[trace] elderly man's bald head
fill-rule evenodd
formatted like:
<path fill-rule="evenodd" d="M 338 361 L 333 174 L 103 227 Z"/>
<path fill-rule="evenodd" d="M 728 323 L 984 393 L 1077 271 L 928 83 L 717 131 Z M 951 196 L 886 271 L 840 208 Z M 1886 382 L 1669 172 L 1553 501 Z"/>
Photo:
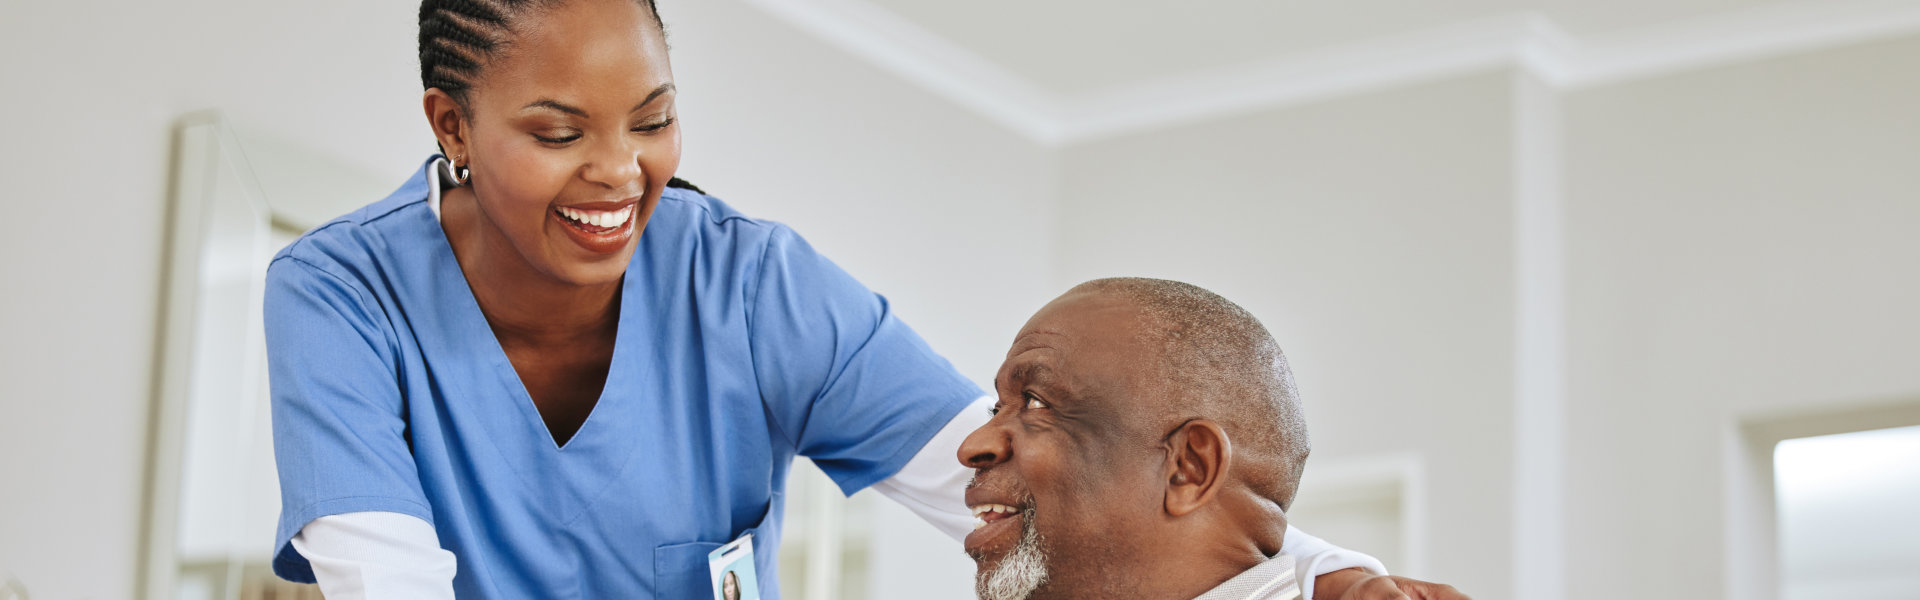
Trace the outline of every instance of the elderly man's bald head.
<path fill-rule="evenodd" d="M 1107 278 L 1085 282 L 1069 292 L 1087 292 L 1120 296 L 1140 308 L 1141 334 L 1162 353 L 1158 362 L 1167 395 L 1162 418 L 1171 424 L 1202 417 L 1221 423 L 1235 445 L 1236 473 L 1255 493 L 1289 509 L 1311 446 L 1293 378 L 1281 349 L 1265 326 L 1247 310 L 1211 291 L 1183 282 L 1146 278 Z"/>
<path fill-rule="evenodd" d="M 1040 309 L 1017 334 L 994 382 L 998 398 L 992 418 L 962 442 L 957 458 L 976 472 L 965 499 L 982 521 L 963 544 L 978 566 L 977 589 L 983 599 L 1191 597 L 1281 550 L 1286 530 L 1285 508 L 1290 505 L 1309 448 L 1291 377 L 1279 348 L 1265 328 L 1243 308 L 1194 285 L 1151 279 L 1103 279 L 1080 285 Z"/>

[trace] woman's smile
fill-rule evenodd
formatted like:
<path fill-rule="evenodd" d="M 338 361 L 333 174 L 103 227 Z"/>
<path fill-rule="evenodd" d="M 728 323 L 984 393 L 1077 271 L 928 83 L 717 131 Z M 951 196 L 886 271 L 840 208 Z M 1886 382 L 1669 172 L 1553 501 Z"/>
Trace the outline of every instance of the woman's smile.
<path fill-rule="evenodd" d="M 634 216 L 638 211 L 639 197 L 624 202 L 608 203 L 591 203 L 569 206 L 557 206 L 548 213 L 567 233 L 569 238 L 586 250 L 595 254 L 610 254 L 625 249 L 634 235 Z"/>

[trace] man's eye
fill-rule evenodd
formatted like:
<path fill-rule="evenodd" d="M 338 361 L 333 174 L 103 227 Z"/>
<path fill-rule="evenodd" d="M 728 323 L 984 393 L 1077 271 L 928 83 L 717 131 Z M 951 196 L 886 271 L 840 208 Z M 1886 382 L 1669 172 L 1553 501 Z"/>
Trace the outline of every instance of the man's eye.
<path fill-rule="evenodd" d="M 1025 408 L 1032 409 L 1048 408 L 1051 406 L 1031 393 L 1025 395 L 1027 403 Z"/>

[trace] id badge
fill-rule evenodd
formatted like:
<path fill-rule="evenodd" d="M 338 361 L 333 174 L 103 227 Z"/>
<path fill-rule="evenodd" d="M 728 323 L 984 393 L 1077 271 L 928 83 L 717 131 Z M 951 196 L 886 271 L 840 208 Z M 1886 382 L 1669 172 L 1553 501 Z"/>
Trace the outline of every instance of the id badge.
<path fill-rule="evenodd" d="M 759 600 L 759 595 L 751 533 L 719 548 L 709 554 L 709 565 L 713 588 L 713 597 L 717 600 Z"/>

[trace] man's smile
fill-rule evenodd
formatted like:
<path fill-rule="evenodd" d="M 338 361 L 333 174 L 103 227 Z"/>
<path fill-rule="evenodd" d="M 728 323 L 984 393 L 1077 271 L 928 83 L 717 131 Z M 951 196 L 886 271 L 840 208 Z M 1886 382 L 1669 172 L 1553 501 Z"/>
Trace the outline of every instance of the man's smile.
<path fill-rule="evenodd" d="M 976 530 L 994 522 L 1010 517 L 1020 509 L 1015 507 L 1001 504 L 985 504 L 969 508 L 977 520 L 974 527 Z"/>
<path fill-rule="evenodd" d="M 975 519 L 974 530 L 964 539 L 964 547 L 968 554 L 977 558 L 1002 556 L 1017 544 L 1025 528 L 1033 525 L 1025 522 L 1033 515 L 1031 497 L 988 489 L 977 483 L 967 491 L 966 502 Z"/>

